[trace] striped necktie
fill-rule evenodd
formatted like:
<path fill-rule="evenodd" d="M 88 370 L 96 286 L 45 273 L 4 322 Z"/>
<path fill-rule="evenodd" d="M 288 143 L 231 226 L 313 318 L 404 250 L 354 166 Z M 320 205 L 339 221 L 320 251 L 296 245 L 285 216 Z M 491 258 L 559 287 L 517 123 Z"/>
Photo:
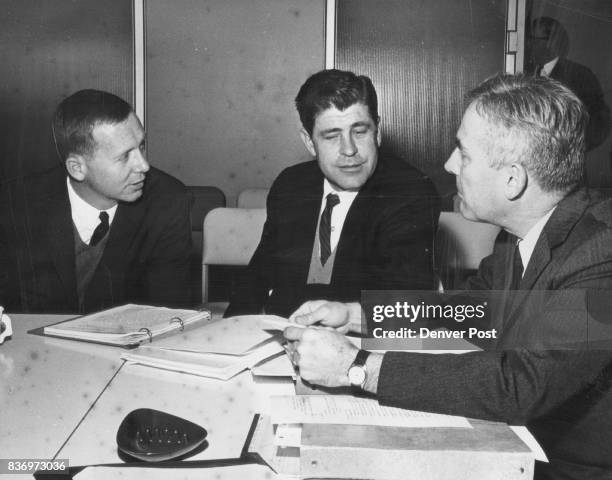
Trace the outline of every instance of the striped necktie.
<path fill-rule="evenodd" d="M 320 254 L 321 265 L 325 265 L 326 262 L 331 254 L 331 244 L 330 240 L 331 232 L 331 217 L 333 208 L 340 202 L 338 195 L 331 193 L 326 196 L 326 206 L 321 216 L 319 228 Z"/>

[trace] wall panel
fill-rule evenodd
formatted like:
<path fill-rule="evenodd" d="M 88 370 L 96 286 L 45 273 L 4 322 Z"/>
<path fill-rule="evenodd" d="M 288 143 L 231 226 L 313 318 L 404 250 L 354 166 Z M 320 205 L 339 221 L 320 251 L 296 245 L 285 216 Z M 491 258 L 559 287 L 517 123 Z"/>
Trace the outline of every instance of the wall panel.
<path fill-rule="evenodd" d="M 151 162 L 190 185 L 214 185 L 224 190 L 230 205 L 241 190 L 248 187 L 269 187 L 273 180 L 284 167 L 306 159 L 307 154 L 298 137 L 299 121 L 292 101 L 306 77 L 324 67 L 324 0 L 179 0 L 171 2 L 163 0 L 145 0 L 147 45 L 146 62 L 148 154 Z"/>
<path fill-rule="evenodd" d="M 122 0 L 26 0 L 2 0 L 0 12 L 0 177 L 5 178 L 46 169 L 57 162 L 50 129 L 51 116 L 58 103 L 69 94 L 84 88 L 104 89 L 121 96 L 131 102 L 133 89 L 132 73 L 133 69 L 132 7 L 130 1 Z"/>
<path fill-rule="evenodd" d="M 467 90 L 492 74 L 503 70 L 506 2 L 497 0 L 338 0 L 336 66 L 340 68 L 353 70 L 371 77 L 379 94 L 384 146 L 431 176 L 442 194 L 448 196 L 454 194 L 454 179 L 443 171 L 443 166 L 454 145 L 455 132 L 460 122 L 463 106 L 463 97 Z"/>

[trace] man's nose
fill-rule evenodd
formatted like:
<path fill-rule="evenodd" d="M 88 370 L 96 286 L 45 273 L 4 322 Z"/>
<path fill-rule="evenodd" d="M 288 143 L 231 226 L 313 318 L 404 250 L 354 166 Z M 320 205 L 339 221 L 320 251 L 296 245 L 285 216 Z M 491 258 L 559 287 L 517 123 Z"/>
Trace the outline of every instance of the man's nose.
<path fill-rule="evenodd" d="M 449 173 L 456 175 L 459 173 L 460 155 L 458 148 L 455 148 L 448 159 L 444 165 L 445 170 Z"/>
<path fill-rule="evenodd" d="M 345 156 L 354 156 L 357 152 L 357 148 L 353 138 L 351 134 L 341 136 L 341 149 L 340 153 Z"/>
<path fill-rule="evenodd" d="M 150 165 L 147 160 L 145 154 L 139 149 L 137 149 L 134 154 L 134 167 L 135 171 L 142 173 L 146 173 L 150 169 Z"/>

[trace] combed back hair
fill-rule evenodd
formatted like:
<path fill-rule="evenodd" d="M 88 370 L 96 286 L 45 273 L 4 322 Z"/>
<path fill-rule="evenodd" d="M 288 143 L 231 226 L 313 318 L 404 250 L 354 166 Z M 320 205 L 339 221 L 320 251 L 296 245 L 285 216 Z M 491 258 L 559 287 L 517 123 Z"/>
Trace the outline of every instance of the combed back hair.
<path fill-rule="evenodd" d="M 371 80 L 366 76 L 358 76 L 352 72 L 332 69 L 321 71 L 310 76 L 301 87 L 295 99 L 296 106 L 303 126 L 309 134 L 312 134 L 316 116 L 324 110 L 334 107 L 342 111 L 355 104 L 361 103 L 366 106 L 373 121 L 377 124 L 379 119 L 378 112 L 377 94 Z"/>
<path fill-rule="evenodd" d="M 535 77 L 523 75 L 499 74 L 488 79 L 468 93 L 467 100 L 481 116 L 497 127 L 492 145 L 497 144 L 501 146 L 498 152 L 491 152 L 491 165 L 497 168 L 517 160 L 528 170 L 543 190 L 551 192 L 567 192 L 575 188 L 582 180 L 584 165 L 585 143 L 585 129 L 588 122 L 588 114 L 582 103 L 572 91 L 560 83 L 547 77 Z"/>
<path fill-rule="evenodd" d="M 90 89 L 79 91 L 63 100 L 56 109 L 52 123 L 53 134 L 59 155 L 62 160 L 66 160 L 71 154 L 86 155 L 92 155 L 96 145 L 92 134 L 94 127 L 100 124 L 116 124 L 125 120 L 133 110 L 129 104 L 117 96 L 107 92 Z"/>

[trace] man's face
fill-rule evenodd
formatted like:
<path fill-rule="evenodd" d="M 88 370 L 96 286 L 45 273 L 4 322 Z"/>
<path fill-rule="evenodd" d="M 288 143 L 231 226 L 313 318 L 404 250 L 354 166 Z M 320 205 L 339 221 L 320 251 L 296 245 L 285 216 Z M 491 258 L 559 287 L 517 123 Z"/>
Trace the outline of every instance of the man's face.
<path fill-rule="evenodd" d="M 530 33 L 526 38 L 525 51 L 525 55 L 526 61 L 534 65 L 538 65 L 542 66 L 557 57 L 559 54 L 558 50 L 555 45 L 556 41 L 555 37 L 549 32 L 541 26 L 535 25 Z"/>
<path fill-rule="evenodd" d="M 316 157 L 321 171 L 335 189 L 341 190 L 358 191 L 373 173 L 377 165 L 378 151 L 380 144 L 380 132 L 376 123 L 371 117 L 367 106 L 361 103 L 357 103 L 342 111 L 333 107 L 323 111 L 316 116 L 311 136 L 305 130 L 301 131 L 302 138 L 309 152 Z"/>
<path fill-rule="evenodd" d="M 494 142 L 498 141 L 495 134 L 498 128 L 480 115 L 472 105 L 466 110 L 457 134 L 456 147 L 445 164 L 445 169 L 456 176 L 456 182 L 460 204 L 460 211 L 466 219 L 497 224 L 503 212 L 504 192 L 507 176 L 504 168 L 494 168 L 489 165 L 496 160 L 491 158 L 492 152 L 498 151 L 494 148 Z"/>
<path fill-rule="evenodd" d="M 144 151 L 145 145 L 145 134 L 143 128 L 135 115 L 131 113 L 125 121 L 117 124 L 104 123 L 96 125 L 92 132 L 96 145 L 93 154 L 84 156 L 83 178 L 80 182 L 80 189 L 85 199 L 96 208 L 107 209 L 119 202 L 132 202 L 138 199 L 142 194 L 146 172 L 151 168 L 145 157 Z"/>

